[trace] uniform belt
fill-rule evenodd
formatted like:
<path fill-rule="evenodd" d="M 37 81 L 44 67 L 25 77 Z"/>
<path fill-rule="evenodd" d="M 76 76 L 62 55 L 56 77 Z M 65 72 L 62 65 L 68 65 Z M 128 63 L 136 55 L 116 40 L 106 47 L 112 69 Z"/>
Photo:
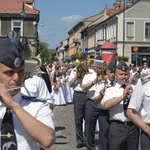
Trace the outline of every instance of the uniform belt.
<path fill-rule="evenodd" d="M 117 124 L 121 124 L 129 126 L 134 125 L 131 121 L 127 121 L 123 122 L 118 120 L 113 120 L 110 122 L 116 122 Z"/>
<path fill-rule="evenodd" d="M 73 91 L 75 92 L 85 94 L 87 94 L 87 92 L 79 91 Z"/>

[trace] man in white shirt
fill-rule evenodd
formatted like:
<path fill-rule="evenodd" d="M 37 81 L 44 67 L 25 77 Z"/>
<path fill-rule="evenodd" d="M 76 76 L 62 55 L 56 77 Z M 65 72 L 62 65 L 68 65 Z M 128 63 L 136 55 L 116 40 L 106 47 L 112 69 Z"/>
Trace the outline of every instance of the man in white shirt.
<path fill-rule="evenodd" d="M 130 121 L 126 115 L 126 112 L 132 90 L 130 85 L 128 85 L 129 75 L 129 68 L 125 62 L 124 61 L 120 61 L 116 68 L 115 79 L 116 77 L 117 82 L 114 86 L 106 89 L 105 94 L 101 102 L 101 104 L 106 108 L 104 109 L 110 110 L 110 120 L 111 122 L 109 130 L 109 150 L 128 150 L 133 149 L 131 150 L 136 150 L 138 149 L 139 135 L 139 129 Z"/>
<path fill-rule="evenodd" d="M 112 86 L 114 81 L 115 63 L 110 63 L 105 70 L 106 71 L 108 76 L 107 76 L 105 80 L 102 80 L 102 76 L 103 75 L 99 74 L 101 67 L 101 60 L 94 60 L 94 65 L 92 66 L 93 70 L 90 70 L 90 73 L 85 75 L 85 76 L 83 79 L 82 85 L 82 89 L 87 91 L 87 93 L 88 101 L 86 102 L 85 111 L 85 131 L 86 145 L 88 150 L 95 150 L 95 128 L 97 120 L 98 120 L 99 124 L 99 130 L 100 128 L 99 135 L 99 146 L 101 149 L 102 150 L 108 150 L 108 140 L 109 120 L 109 112 L 106 110 L 103 109 L 105 108 L 101 106 L 100 101 L 102 100 L 105 88 Z M 112 85 L 110 84 L 111 82 L 112 84 Z M 102 74 L 105 75 L 107 74 Z M 107 72 L 106 70 L 107 68 Z"/>
<path fill-rule="evenodd" d="M 34 74 L 32 78 L 29 78 L 24 81 L 24 85 L 21 89 L 21 92 L 23 96 L 29 98 L 33 99 L 36 98 L 36 100 L 43 101 L 49 103 L 50 105 L 50 108 L 53 109 L 53 107 L 51 107 L 52 104 L 53 106 L 54 101 L 51 97 L 51 95 L 46 85 L 44 80 L 43 79 L 40 74 L 38 75 Z"/>
<path fill-rule="evenodd" d="M 76 68 L 78 67 L 71 69 L 71 73 L 69 77 L 69 83 L 70 87 L 72 87 L 74 91 L 73 96 L 74 111 L 75 125 L 76 135 L 76 139 L 77 143 L 76 148 L 80 148 L 85 147 L 85 142 L 83 128 L 83 121 L 85 117 L 85 104 L 87 100 L 86 91 L 82 90 L 81 86 L 82 84 L 82 79 L 81 72 Z M 83 61 L 85 58 L 81 56 L 80 59 Z"/>
<path fill-rule="evenodd" d="M 109 148 L 109 137 L 108 139 L 109 129 L 110 124 L 109 117 L 109 111 L 104 108 L 101 104 L 101 102 L 99 102 L 98 107 L 100 108 L 99 115 L 99 119 L 98 117 L 99 122 L 100 134 L 99 136 L 100 146 L 101 149 L 99 150 L 108 150 Z M 104 89 L 103 87 L 104 90 L 103 93 L 101 93 L 104 97 L 105 91 L 106 89 L 111 87 L 115 85 L 116 84 L 115 75 L 116 67 L 116 63 L 114 62 L 110 62 L 107 67 L 106 70 L 106 77 L 105 81 L 106 80 L 103 84 L 105 85 L 103 85 Z"/>
<path fill-rule="evenodd" d="M 134 90 L 128 107 L 127 114 L 128 116 L 134 124 L 138 126 L 141 130 L 140 147 L 141 150 L 149 150 L 150 148 L 150 139 L 149 141 L 150 133 L 150 75 L 147 76 L 142 78 L 138 80 L 138 82 Z"/>
<path fill-rule="evenodd" d="M 43 147 L 47 148 L 51 147 L 55 139 L 54 125 L 51 116 L 52 112 L 49 108 L 49 106 L 47 103 L 39 102 L 35 102 L 22 98 L 22 96 L 20 92 L 20 89 L 11 89 L 11 87 L 13 87 L 18 86 L 23 84 L 24 76 L 24 60 L 23 60 L 21 52 L 18 46 L 14 43 L 10 41 L 2 40 L 0 42 L 0 98 L 1 103 L 0 110 L 0 124 L 2 124 L 2 121 L 7 108 L 9 108 L 12 114 L 14 125 L 14 129 L 16 137 L 17 143 L 17 149 L 20 150 L 40 150 L 40 145 L 45 146 Z M 6 136 L 6 139 L 10 137 L 4 134 L 3 136 Z M 0 144 L 1 144 L 1 140 L 0 139 Z M 2 147 L 5 145 L 1 145 L 1 146 Z M 1 125 L 2 127 L 3 129 L 3 125 Z M 8 90 L 9 87 L 9 92 Z"/>

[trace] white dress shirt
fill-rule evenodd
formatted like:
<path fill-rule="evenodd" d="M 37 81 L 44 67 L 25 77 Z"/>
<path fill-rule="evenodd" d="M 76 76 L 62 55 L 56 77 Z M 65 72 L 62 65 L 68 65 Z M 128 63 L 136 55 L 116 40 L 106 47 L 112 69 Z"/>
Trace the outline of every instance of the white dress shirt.
<path fill-rule="evenodd" d="M 113 85 L 111 85 L 111 81 L 107 78 L 107 80 L 106 78 L 107 82 L 106 84 L 105 81 L 103 81 L 97 84 L 100 84 L 99 88 L 98 86 L 99 92 L 100 90 L 105 88 L 105 91 L 108 87 L 109 88 L 115 85 L 116 84 L 116 80 L 113 81 Z M 102 106 L 101 101 L 98 105 L 99 108 L 104 109 L 105 109 L 103 105 Z"/>
<path fill-rule="evenodd" d="M 97 73 L 93 70 L 91 68 L 89 72 L 91 73 L 85 74 L 85 75 L 82 82 L 82 85 L 92 83 L 92 81 L 97 77 Z M 98 97 L 96 90 L 96 84 L 94 84 L 91 88 L 87 90 L 87 97 L 91 99 L 92 99 L 97 95 Z"/>
<path fill-rule="evenodd" d="M 75 83 L 73 87 L 74 92 L 75 91 L 79 91 L 82 92 L 83 91 L 81 87 L 82 81 L 82 80 L 78 78 Z M 76 75 L 77 69 L 75 68 L 74 67 L 71 71 L 69 78 L 69 83 Z"/>
<path fill-rule="evenodd" d="M 21 93 L 19 93 L 13 97 L 23 108 L 25 110 L 35 118 L 46 125 L 54 129 L 54 125 L 51 117 L 52 113 L 51 109 L 49 109 L 49 107 L 48 103 L 33 101 L 31 102 L 30 100 L 22 99 L 22 97 Z M 15 132 L 17 141 L 18 149 L 19 150 L 40 150 L 40 148 L 39 144 L 32 139 L 29 135 L 24 128 L 21 123 L 16 116 L 15 113 L 12 112 L 13 119 Z M 0 125 L 2 122 L 2 118 L 3 118 L 6 111 L 6 107 L 3 105 L 1 105 L 0 108 Z M 0 143 L 1 145 L 1 141 L 0 139 Z M 26 121 L 28 121 L 27 119 Z"/>
<path fill-rule="evenodd" d="M 136 86 L 135 87 L 130 101 L 128 107 L 129 108 L 135 109 L 139 114 L 140 115 L 142 120 L 147 123 L 150 124 L 150 81 L 149 81 L 144 84 L 141 83 L 141 79 L 139 79 Z"/>
<path fill-rule="evenodd" d="M 121 88 L 121 85 L 117 83 L 116 82 L 115 86 L 113 86 L 109 88 L 106 89 L 104 96 L 101 102 L 102 106 L 104 106 L 105 102 L 111 99 L 112 99 L 113 102 L 113 98 L 114 98 L 118 97 L 122 95 L 124 90 L 125 89 Z M 130 120 L 125 116 L 123 106 L 123 101 L 121 101 L 117 106 L 113 107 L 110 111 L 110 120 L 118 120 L 123 122 L 128 121 Z"/>

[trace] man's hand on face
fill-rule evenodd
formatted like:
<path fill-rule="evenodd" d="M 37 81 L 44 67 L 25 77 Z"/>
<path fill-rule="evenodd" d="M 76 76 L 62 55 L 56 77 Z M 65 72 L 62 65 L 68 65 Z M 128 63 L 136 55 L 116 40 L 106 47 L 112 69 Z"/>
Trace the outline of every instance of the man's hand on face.
<path fill-rule="evenodd" d="M 0 84 L 0 100 L 6 107 L 11 108 L 12 107 L 14 103 L 16 103 L 13 99 L 11 93 L 9 93 L 14 91 L 8 91 L 5 85 L 1 83 Z"/>

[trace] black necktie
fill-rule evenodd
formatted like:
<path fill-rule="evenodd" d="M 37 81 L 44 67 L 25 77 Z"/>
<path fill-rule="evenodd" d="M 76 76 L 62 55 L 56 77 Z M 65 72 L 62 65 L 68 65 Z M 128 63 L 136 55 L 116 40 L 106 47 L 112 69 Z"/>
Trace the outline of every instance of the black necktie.
<path fill-rule="evenodd" d="M 123 101 L 123 105 L 124 111 L 126 111 L 129 104 L 130 98 L 129 100 L 128 94 L 125 99 Z M 125 89 L 126 87 L 126 85 L 122 85 L 121 87 Z"/>
<path fill-rule="evenodd" d="M 6 108 L 6 112 L 2 121 L 1 132 L 1 150 L 17 150 L 17 145 L 15 133 L 14 131 L 13 120 L 11 112 L 12 111 L 8 108 Z"/>
<path fill-rule="evenodd" d="M 111 80 L 110 85 L 113 86 L 113 81 L 112 82 Z"/>

